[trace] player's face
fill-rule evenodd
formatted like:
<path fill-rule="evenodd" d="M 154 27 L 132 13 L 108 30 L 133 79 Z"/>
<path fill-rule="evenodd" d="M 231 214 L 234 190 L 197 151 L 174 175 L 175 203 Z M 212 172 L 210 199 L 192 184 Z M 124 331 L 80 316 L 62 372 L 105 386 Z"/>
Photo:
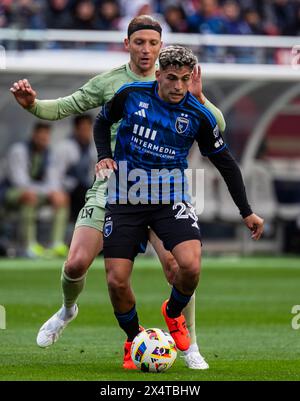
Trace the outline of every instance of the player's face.
<path fill-rule="evenodd" d="M 128 50 L 130 54 L 130 67 L 132 71 L 138 75 L 146 76 L 149 75 L 154 74 L 155 67 L 155 63 L 158 57 L 159 52 L 162 44 L 160 34 L 154 30 L 148 29 L 150 30 L 140 30 L 133 33 L 130 37 L 130 39 L 125 39 L 124 43 L 126 50 Z"/>
<path fill-rule="evenodd" d="M 91 142 L 92 138 L 92 134 L 93 130 L 92 127 L 92 123 L 88 120 L 83 119 L 83 120 L 80 121 L 78 125 L 75 129 L 75 134 L 77 138 L 81 144 L 88 144 Z"/>
<path fill-rule="evenodd" d="M 187 93 L 189 85 L 190 85 L 192 76 L 192 72 L 189 66 L 184 66 L 179 68 L 174 66 L 169 66 L 165 70 L 159 69 L 161 70 L 156 71 L 156 78 L 158 82 L 158 93 L 161 98 L 165 101 L 171 103 L 177 103 L 181 101 Z"/>
<path fill-rule="evenodd" d="M 32 141 L 37 149 L 40 151 L 47 149 L 50 144 L 50 131 L 47 129 L 41 128 L 33 134 L 32 139 Z"/>

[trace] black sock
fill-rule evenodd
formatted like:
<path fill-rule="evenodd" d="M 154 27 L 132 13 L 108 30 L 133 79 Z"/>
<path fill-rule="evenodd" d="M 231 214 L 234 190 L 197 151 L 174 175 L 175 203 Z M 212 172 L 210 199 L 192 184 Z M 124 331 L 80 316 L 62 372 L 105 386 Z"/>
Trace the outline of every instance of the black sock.
<path fill-rule="evenodd" d="M 167 314 L 168 317 L 172 318 L 179 317 L 183 309 L 188 303 L 189 302 L 192 295 L 189 296 L 181 293 L 175 286 L 173 286 L 170 298 L 168 302 L 166 310 Z"/>
<path fill-rule="evenodd" d="M 139 332 L 139 324 L 138 317 L 134 304 L 134 307 L 129 311 L 125 313 L 121 313 L 115 312 L 115 315 L 118 321 L 120 327 L 124 330 L 127 335 L 127 341 L 132 341 Z"/>

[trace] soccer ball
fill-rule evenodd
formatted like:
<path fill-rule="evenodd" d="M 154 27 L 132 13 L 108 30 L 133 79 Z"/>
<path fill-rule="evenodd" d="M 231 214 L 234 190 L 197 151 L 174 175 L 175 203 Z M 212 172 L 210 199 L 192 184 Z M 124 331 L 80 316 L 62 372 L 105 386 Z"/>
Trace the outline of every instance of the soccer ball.
<path fill-rule="evenodd" d="M 131 357 L 138 369 L 144 372 L 162 372 L 168 370 L 173 364 L 177 356 L 176 346 L 173 339 L 169 333 L 157 328 L 150 328 L 140 332 L 133 340 L 131 350 Z"/>

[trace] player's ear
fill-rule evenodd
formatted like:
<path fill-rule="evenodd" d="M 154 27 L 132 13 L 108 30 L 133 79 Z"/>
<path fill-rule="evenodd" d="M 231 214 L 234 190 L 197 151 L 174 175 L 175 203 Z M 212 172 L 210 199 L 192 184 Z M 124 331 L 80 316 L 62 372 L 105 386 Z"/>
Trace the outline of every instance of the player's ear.
<path fill-rule="evenodd" d="M 126 38 L 124 40 L 124 46 L 127 51 L 129 48 L 129 40 L 130 39 Z"/>
<path fill-rule="evenodd" d="M 161 75 L 161 73 L 159 69 L 155 71 L 155 76 L 158 81 Z"/>

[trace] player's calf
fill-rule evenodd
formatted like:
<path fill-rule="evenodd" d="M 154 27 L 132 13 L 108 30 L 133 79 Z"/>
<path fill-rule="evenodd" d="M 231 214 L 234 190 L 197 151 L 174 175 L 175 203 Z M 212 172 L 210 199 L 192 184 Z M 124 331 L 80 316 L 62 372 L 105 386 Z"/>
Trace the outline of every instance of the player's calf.
<path fill-rule="evenodd" d="M 135 304 L 135 298 L 132 290 L 130 284 L 130 277 L 132 269 L 133 263 L 131 260 L 119 258 L 106 258 L 105 260 L 106 276 L 107 284 L 112 305 L 115 311 L 119 313 L 125 313 L 131 309 Z"/>
<path fill-rule="evenodd" d="M 179 266 L 179 268 L 174 280 L 174 284 L 176 288 L 184 294 L 191 296 L 195 290 L 198 284 L 200 275 L 200 264 L 201 250 L 200 241 L 194 240 L 186 241 L 179 244 L 173 248 L 172 252 L 176 259 Z"/>

